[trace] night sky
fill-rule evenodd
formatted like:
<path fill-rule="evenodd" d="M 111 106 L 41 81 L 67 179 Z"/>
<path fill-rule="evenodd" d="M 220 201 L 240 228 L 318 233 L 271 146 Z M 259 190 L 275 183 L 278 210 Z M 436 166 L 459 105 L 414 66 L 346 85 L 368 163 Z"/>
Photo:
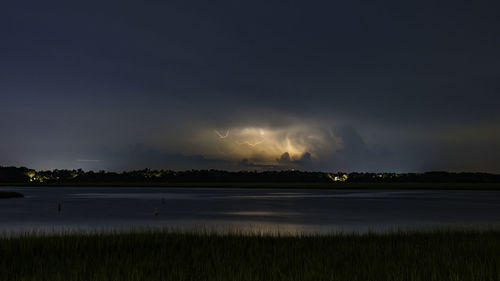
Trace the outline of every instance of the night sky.
<path fill-rule="evenodd" d="M 25 166 L 38 169 L 74 168 L 117 171 L 142 168 L 255 170 L 296 168 L 301 170 L 418 172 L 434 170 L 500 172 L 500 1 L 408 3 L 404 1 L 205 1 L 81 1 L 5 1 L 0 6 L 0 165 Z"/>

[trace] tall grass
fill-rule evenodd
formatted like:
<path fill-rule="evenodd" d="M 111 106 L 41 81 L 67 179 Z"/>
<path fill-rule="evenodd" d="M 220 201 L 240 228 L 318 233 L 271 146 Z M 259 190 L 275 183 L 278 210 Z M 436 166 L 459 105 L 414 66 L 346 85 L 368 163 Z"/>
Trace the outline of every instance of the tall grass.
<path fill-rule="evenodd" d="M 280 236 L 237 233 L 217 234 L 208 232 L 186 233 L 164 230 L 88 233 L 68 233 L 60 235 L 40 235 L 32 233 L 0 238 L 0 280 L 49 280 L 53 281 L 90 280 L 252 280 L 344 280 L 348 281 L 393 280 L 422 280 L 429 281 L 462 280 L 466 281 L 483 280 L 500 280 L 500 232 L 496 230 L 438 230 L 380 233 Z"/>

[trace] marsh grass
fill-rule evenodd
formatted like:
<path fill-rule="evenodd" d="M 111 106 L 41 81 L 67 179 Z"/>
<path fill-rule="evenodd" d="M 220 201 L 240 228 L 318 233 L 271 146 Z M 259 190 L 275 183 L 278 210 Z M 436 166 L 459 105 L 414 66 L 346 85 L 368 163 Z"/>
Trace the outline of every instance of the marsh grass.
<path fill-rule="evenodd" d="M 418 231 L 395 231 L 388 233 L 368 233 L 362 234 L 334 233 L 327 235 L 267 235 L 237 232 L 217 233 L 205 230 L 193 232 L 180 232 L 167 229 L 157 230 L 146 230 L 90 232 L 71 232 L 56 234 L 28 233 L 0 238 L 0 280 L 50 280 L 54 281 L 89 280 L 251 280 L 396 280 L 462 280 L 466 281 L 481 280 L 500 280 L 500 231 L 496 229 L 429 229 Z"/>

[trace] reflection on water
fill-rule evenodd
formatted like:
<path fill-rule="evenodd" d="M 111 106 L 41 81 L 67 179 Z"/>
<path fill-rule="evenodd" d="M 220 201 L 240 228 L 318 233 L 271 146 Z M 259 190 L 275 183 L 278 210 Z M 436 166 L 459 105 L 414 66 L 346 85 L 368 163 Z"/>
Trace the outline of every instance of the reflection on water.
<path fill-rule="evenodd" d="M 218 214 L 222 214 L 232 215 L 243 216 L 268 216 L 283 217 L 287 216 L 300 215 L 300 213 L 292 212 L 280 212 L 262 211 L 239 211 L 235 212 L 222 212 Z"/>
<path fill-rule="evenodd" d="M 26 198 L 0 200 L 0 231 L 8 232 L 36 229 L 45 231 L 75 229 L 127 229 L 133 227 L 170 227 L 186 230 L 200 228 L 220 231 L 231 230 L 248 232 L 253 231 L 271 233 L 313 232 L 385 230 L 392 228 L 426 225 L 453 225 L 462 224 L 471 225 L 498 224 L 500 219 L 500 191 L 440 190 L 314 190 L 288 189 L 168 188 L 74 188 L 27 187 L 23 188 L 0 188 L 21 191 Z M 57 211 L 60 203 L 61 211 Z"/>

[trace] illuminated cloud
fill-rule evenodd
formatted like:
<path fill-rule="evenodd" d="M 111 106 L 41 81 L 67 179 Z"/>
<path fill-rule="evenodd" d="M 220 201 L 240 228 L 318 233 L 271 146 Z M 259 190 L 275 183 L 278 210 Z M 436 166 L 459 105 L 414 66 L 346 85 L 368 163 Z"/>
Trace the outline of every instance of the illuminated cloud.
<path fill-rule="evenodd" d="M 309 125 L 301 124 L 295 124 L 280 127 L 260 126 L 242 126 L 234 127 L 222 134 L 217 129 L 201 130 L 193 139 L 197 140 L 189 147 L 190 151 L 204 155 L 209 158 L 214 159 L 220 159 L 238 161 L 245 159 L 256 165 L 281 165 L 300 164 L 316 160 L 320 160 L 330 156 L 336 151 L 342 147 L 341 140 L 333 135 L 332 131 Z M 283 155 L 287 155 L 288 159 L 281 159 Z"/>

